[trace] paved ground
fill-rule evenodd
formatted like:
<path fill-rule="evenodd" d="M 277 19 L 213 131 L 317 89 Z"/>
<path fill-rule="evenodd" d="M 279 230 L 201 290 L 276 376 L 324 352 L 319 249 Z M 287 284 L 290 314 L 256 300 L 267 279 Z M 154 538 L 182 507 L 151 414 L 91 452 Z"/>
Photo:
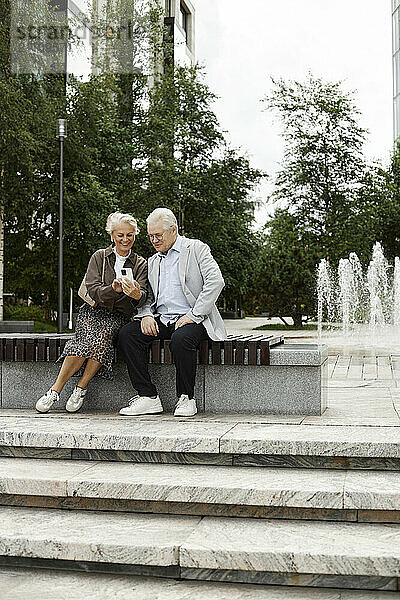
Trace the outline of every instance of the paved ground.
<path fill-rule="evenodd" d="M 400 426 L 400 355 L 388 351 L 376 353 L 372 350 L 348 349 L 345 353 L 339 348 L 328 345 L 329 350 L 328 369 L 328 407 L 323 416 L 306 418 L 301 422 L 312 424 L 355 426 L 359 425 L 382 426 Z M 266 334 L 274 331 L 274 324 L 280 322 L 279 319 L 247 318 L 242 320 L 229 320 L 225 321 L 228 333 L 242 334 L 251 333 L 254 328 L 263 324 L 272 325 Z M 310 343 L 317 342 L 317 332 L 306 330 L 304 331 L 281 331 L 287 341 L 291 343 L 309 341 Z"/>

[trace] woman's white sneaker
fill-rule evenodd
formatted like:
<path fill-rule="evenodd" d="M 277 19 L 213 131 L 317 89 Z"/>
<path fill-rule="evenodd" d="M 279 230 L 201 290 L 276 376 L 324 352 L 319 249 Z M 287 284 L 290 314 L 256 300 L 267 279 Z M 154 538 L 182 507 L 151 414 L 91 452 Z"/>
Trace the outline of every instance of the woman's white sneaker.
<path fill-rule="evenodd" d="M 59 394 L 54 390 L 50 389 L 38 400 L 35 407 L 38 412 L 42 413 L 46 413 L 50 410 L 54 403 L 59 400 Z"/>
<path fill-rule="evenodd" d="M 137 395 L 130 400 L 128 406 L 123 408 L 119 411 L 121 415 L 130 416 L 136 416 L 148 414 L 154 414 L 163 413 L 163 408 L 159 396 L 155 398 Z"/>
<path fill-rule="evenodd" d="M 188 395 L 181 395 L 175 407 L 174 416 L 185 417 L 189 417 L 194 416 L 197 412 L 197 408 L 195 399 L 190 399 Z"/>
<path fill-rule="evenodd" d="M 76 386 L 73 391 L 68 400 L 66 404 L 66 410 L 71 413 L 76 412 L 80 409 L 83 404 L 86 394 L 87 390 Z"/>

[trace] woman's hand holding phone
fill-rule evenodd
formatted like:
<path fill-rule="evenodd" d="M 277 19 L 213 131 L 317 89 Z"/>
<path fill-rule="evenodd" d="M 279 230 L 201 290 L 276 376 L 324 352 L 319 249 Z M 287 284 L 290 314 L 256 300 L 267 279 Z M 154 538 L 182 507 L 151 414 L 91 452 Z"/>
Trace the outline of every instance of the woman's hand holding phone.
<path fill-rule="evenodd" d="M 118 293 L 122 293 L 123 289 L 122 288 L 121 279 L 115 279 L 112 284 L 112 287 L 114 291 Z"/>
<path fill-rule="evenodd" d="M 134 280 L 132 284 L 128 278 L 121 278 L 119 281 L 121 282 L 122 290 L 125 294 L 135 300 L 140 300 L 141 296 L 141 291 L 140 284 L 136 281 Z"/>

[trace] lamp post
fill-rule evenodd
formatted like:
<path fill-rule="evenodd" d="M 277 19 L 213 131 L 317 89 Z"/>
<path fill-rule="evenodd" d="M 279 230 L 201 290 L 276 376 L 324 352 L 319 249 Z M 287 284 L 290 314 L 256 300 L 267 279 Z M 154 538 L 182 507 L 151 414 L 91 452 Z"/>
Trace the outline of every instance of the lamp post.
<path fill-rule="evenodd" d="M 180 233 L 183 235 L 184 231 L 183 232 L 184 227 L 183 210 L 183 199 L 182 188 L 182 184 L 179 180 L 178 187 L 178 200 L 179 204 L 178 221 L 178 225 Z M 177 149 L 178 150 L 174 150 L 174 158 L 175 162 L 179 163 L 180 160 L 181 162 L 182 157 L 182 153 L 181 151 Z"/>
<path fill-rule="evenodd" d="M 58 129 L 57 134 L 60 144 L 60 162 L 59 185 L 59 245 L 58 268 L 58 333 L 63 333 L 63 163 L 64 139 L 67 137 L 66 132 L 66 119 L 58 119 Z"/>

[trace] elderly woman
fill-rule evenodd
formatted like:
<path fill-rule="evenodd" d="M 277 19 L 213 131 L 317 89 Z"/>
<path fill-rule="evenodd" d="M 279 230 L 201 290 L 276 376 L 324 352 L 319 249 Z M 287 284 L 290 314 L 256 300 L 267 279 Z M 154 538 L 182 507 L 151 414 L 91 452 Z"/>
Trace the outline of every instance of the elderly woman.
<path fill-rule="evenodd" d="M 79 310 L 74 338 L 67 342 L 63 353 L 59 360 L 64 359 L 60 372 L 54 384 L 36 403 L 36 410 L 45 414 L 59 398 L 60 393 L 71 376 L 84 368 L 82 375 L 67 402 L 66 406 L 67 412 L 75 412 L 81 408 L 87 391 L 88 384 L 98 371 L 107 379 L 112 379 L 113 346 L 121 327 L 129 322 L 136 309 L 145 302 L 147 294 L 147 261 L 131 250 L 138 232 L 137 222 L 131 215 L 116 212 L 109 215 L 106 226 L 106 231 L 111 237 L 113 244 L 106 249 L 97 250 L 90 259 L 85 279 L 87 291 L 94 306 L 85 303 Z M 130 268 L 133 276 L 133 283 L 127 278 Z"/>

